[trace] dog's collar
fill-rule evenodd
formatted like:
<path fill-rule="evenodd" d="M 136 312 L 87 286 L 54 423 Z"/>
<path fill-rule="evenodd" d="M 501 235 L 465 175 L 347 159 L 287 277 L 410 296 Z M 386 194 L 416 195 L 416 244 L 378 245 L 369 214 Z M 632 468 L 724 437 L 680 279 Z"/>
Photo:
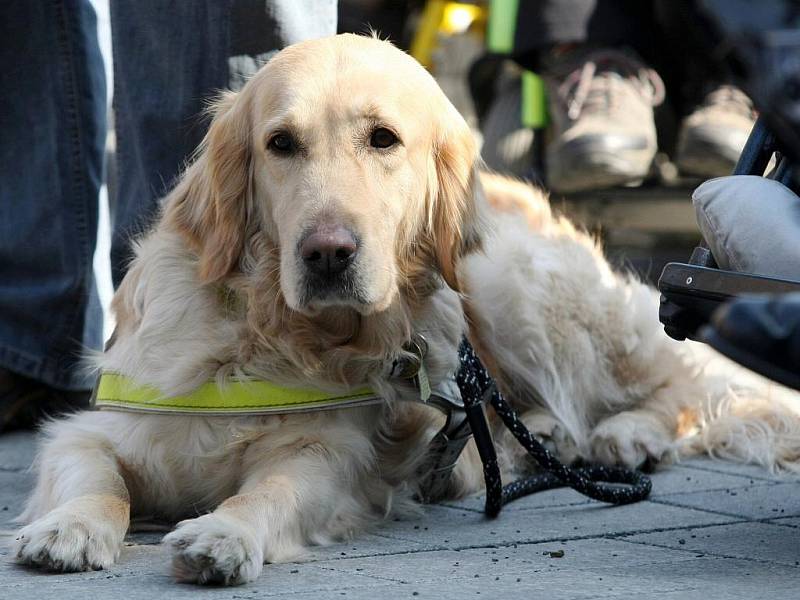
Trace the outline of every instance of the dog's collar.
<path fill-rule="evenodd" d="M 92 395 L 92 407 L 98 409 L 111 409 L 140 412 L 216 415 L 240 415 L 281 414 L 353 407 L 382 402 L 381 398 L 371 389 L 363 388 L 342 394 L 331 393 L 316 389 L 307 389 L 282 386 L 265 380 L 247 379 L 233 379 L 221 385 L 216 382 L 210 381 L 185 394 L 167 396 L 155 387 L 137 384 L 132 378 L 114 372 L 101 372 Z M 424 361 L 427 350 L 427 342 L 423 336 L 417 334 L 405 348 L 407 358 L 396 361 L 392 366 L 390 377 L 414 381 L 421 402 L 427 402 L 431 396 L 431 387 Z"/>

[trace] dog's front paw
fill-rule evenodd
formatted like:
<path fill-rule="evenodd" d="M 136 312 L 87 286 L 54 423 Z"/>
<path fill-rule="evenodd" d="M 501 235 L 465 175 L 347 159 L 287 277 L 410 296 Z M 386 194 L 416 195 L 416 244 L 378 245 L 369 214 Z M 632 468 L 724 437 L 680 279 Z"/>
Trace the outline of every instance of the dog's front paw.
<path fill-rule="evenodd" d="M 607 465 L 616 465 L 637 468 L 647 463 L 654 464 L 670 459 L 674 452 L 673 440 L 666 427 L 659 419 L 657 415 L 631 411 L 620 413 L 601 421 L 592 433 L 590 440 L 593 459 Z"/>
<path fill-rule="evenodd" d="M 12 547 L 12 555 L 18 563 L 50 571 L 71 572 L 103 569 L 112 565 L 120 552 L 122 537 L 107 524 L 99 520 L 89 519 L 56 509 L 43 517 L 24 527 L 19 531 Z"/>
<path fill-rule="evenodd" d="M 535 410 L 524 413 L 521 417 L 522 423 L 543 446 L 565 464 L 572 464 L 579 456 L 578 449 L 573 439 L 560 421 L 550 414 L 542 411 Z M 508 431 L 509 440 L 505 445 L 510 451 L 510 455 L 516 468 L 524 472 L 534 471 L 539 467 L 523 447 L 514 438 Z"/>
<path fill-rule="evenodd" d="M 203 584 L 208 583 L 230 585 L 239 585 L 256 579 L 262 570 L 263 562 L 263 551 L 256 539 L 243 523 L 229 517 L 223 517 L 212 513 L 198 518 L 182 521 L 173 532 L 164 537 L 164 543 L 170 546 L 173 554 L 172 561 L 172 570 L 175 577 L 181 581 Z"/>

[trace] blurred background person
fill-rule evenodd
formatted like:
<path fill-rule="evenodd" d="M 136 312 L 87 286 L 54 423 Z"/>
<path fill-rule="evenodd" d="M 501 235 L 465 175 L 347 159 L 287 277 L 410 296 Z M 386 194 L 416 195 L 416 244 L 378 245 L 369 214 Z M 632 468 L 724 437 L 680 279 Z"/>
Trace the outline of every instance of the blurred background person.
<path fill-rule="evenodd" d="M 6 91 L 0 100 L 0 288 L 0 430 L 31 425 L 43 414 L 86 405 L 93 380 L 79 362 L 86 349 L 99 350 L 102 342 L 102 312 L 91 267 L 98 229 L 98 193 L 103 181 L 103 159 L 106 136 L 106 84 L 94 10 L 89 0 L 59 0 L 52 2 L 4 2 L 0 8 L 0 87 Z M 336 0 L 207 0 L 190 2 L 111 0 L 111 20 L 114 61 L 114 109 L 116 136 L 115 193 L 111 199 L 111 267 L 115 286 L 122 280 L 131 254 L 131 240 L 147 229 L 158 209 L 158 204 L 206 132 L 205 106 L 221 89 L 238 89 L 271 55 L 290 43 L 336 33 Z"/>
<path fill-rule="evenodd" d="M 752 103 L 744 92 L 730 84 L 731 75 L 696 46 L 686 30 L 688 3 L 657 0 L 519 0 L 513 57 L 520 64 L 543 76 L 547 84 L 550 127 L 545 145 L 548 186 L 565 193 L 640 183 L 648 174 L 659 146 L 671 155 L 681 174 L 705 178 L 730 174 L 756 118 Z M 661 136 L 657 136 L 656 110 L 667 98 L 680 126 L 666 118 Z"/>

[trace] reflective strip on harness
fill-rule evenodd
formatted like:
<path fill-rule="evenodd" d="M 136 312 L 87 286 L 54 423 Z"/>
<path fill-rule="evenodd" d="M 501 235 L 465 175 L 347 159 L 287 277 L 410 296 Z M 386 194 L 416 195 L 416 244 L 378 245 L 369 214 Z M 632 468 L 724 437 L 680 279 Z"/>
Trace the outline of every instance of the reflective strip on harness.
<path fill-rule="evenodd" d="M 96 408 L 129 410 L 146 412 L 207 414 L 214 415 L 286 413 L 342 408 L 374 403 L 383 401 L 368 389 L 361 389 L 349 394 L 338 395 L 318 390 L 283 387 L 264 380 L 233 380 L 221 386 L 214 382 L 205 383 L 188 394 L 172 396 L 166 396 L 154 387 L 138 385 L 130 378 L 117 373 L 102 373 L 96 386 L 93 402 Z"/>

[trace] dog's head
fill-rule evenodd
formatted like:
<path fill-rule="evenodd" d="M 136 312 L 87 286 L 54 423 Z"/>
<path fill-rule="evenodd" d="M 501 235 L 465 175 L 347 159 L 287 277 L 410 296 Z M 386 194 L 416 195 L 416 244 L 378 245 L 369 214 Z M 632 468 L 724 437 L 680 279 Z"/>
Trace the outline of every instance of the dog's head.
<path fill-rule="evenodd" d="M 246 273 L 255 253 L 271 251 L 279 256 L 280 289 L 289 308 L 311 314 L 330 306 L 348 306 L 364 315 L 385 310 L 421 272 L 436 273 L 451 287 L 458 290 L 456 266 L 459 257 L 479 246 L 479 229 L 473 189 L 477 150 L 468 126 L 431 77 L 416 61 L 387 42 L 369 37 L 342 35 L 294 45 L 277 54 L 239 93 L 226 95 L 218 101 L 206 140 L 196 159 L 167 202 L 167 219 L 186 236 L 199 255 L 200 276 L 204 282 L 215 282 L 235 273 Z"/>

